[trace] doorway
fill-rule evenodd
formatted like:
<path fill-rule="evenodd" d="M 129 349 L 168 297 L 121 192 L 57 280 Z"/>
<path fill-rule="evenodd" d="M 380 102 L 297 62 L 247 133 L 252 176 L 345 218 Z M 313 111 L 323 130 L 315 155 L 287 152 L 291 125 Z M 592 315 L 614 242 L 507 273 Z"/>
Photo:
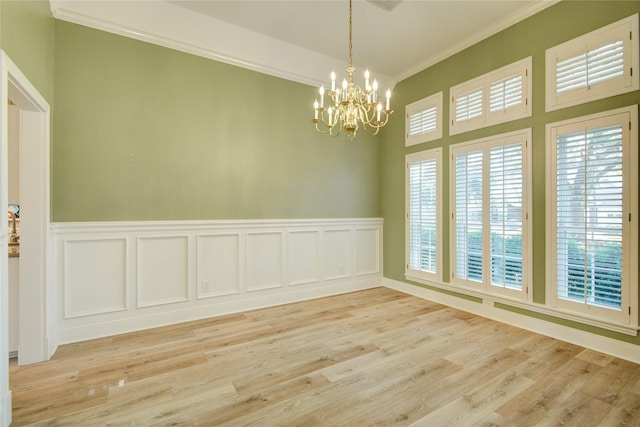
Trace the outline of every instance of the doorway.
<path fill-rule="evenodd" d="M 8 209 L 8 115 L 6 107 L 10 99 L 20 111 L 20 209 L 21 213 L 19 310 L 20 322 L 18 364 L 28 364 L 48 360 L 55 349 L 55 340 L 48 338 L 54 336 L 54 322 L 55 305 L 53 281 L 48 279 L 49 263 L 48 233 L 50 220 L 49 172 L 50 108 L 47 102 L 5 53 L 0 51 L 0 166 L 0 206 Z M 9 233 L 7 215 L 3 214 L 0 219 L 0 427 L 8 426 L 11 421 L 11 393 L 9 389 L 8 298 L 8 239 Z"/>

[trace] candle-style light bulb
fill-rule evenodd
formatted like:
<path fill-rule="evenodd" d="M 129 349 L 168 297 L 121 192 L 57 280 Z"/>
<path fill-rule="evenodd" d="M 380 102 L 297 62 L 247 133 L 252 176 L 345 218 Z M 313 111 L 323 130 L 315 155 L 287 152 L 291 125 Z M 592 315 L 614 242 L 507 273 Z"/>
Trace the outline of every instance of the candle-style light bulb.
<path fill-rule="evenodd" d="M 329 121 L 329 125 L 332 126 L 332 122 L 333 108 L 331 107 L 329 107 L 328 111 Z"/>
<path fill-rule="evenodd" d="M 391 92 L 389 88 L 386 92 L 386 110 L 390 110 L 390 102 Z"/>
<path fill-rule="evenodd" d="M 364 74 L 365 80 L 365 90 L 369 91 L 370 89 L 369 78 L 370 80 L 370 74 L 368 69 L 366 69 Z"/>
<path fill-rule="evenodd" d="M 324 96 L 325 90 L 323 85 L 322 85 L 319 90 L 320 98 L 320 107 L 323 108 L 324 106 Z"/>
<path fill-rule="evenodd" d="M 343 101 L 347 101 L 348 99 L 348 83 L 346 79 L 347 78 L 344 78 L 342 84 L 342 91 Z"/>
<path fill-rule="evenodd" d="M 335 72 L 332 71 L 331 74 L 331 91 L 335 92 L 335 84 L 336 76 Z"/>
<path fill-rule="evenodd" d="M 377 121 L 380 122 L 381 115 L 382 105 L 380 102 L 378 105 L 377 103 Z"/>
<path fill-rule="evenodd" d="M 314 102 L 314 109 L 315 113 L 314 118 L 316 121 L 318 118 L 318 103 L 317 98 Z"/>

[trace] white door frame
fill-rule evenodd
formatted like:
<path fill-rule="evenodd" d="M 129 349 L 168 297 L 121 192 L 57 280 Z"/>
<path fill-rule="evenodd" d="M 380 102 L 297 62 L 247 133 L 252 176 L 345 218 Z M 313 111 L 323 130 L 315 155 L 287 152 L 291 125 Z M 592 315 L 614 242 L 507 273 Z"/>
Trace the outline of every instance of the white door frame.
<path fill-rule="evenodd" d="M 6 210 L 8 206 L 8 102 L 9 98 L 21 110 L 20 141 L 21 146 L 20 183 L 21 222 L 20 253 L 20 324 L 19 365 L 48 360 L 55 350 L 54 327 L 55 302 L 53 284 L 48 275 L 50 260 L 48 242 L 48 234 L 50 221 L 49 172 L 50 110 L 47 102 L 5 53 L 0 50 L 0 347 L 0 427 L 8 426 L 11 421 L 11 393 L 9 389 L 8 304 L 8 225 Z"/>

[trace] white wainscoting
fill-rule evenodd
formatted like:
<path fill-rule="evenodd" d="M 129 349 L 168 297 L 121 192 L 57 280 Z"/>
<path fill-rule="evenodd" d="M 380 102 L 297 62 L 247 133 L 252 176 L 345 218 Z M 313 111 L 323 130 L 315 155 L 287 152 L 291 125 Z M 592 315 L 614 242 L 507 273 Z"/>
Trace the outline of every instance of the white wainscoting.
<path fill-rule="evenodd" d="M 357 219 L 137 222 L 77 223 L 53 223 L 51 228 L 57 297 L 56 343 L 62 344 L 241 311 L 380 286 L 382 282 L 382 219 Z"/>

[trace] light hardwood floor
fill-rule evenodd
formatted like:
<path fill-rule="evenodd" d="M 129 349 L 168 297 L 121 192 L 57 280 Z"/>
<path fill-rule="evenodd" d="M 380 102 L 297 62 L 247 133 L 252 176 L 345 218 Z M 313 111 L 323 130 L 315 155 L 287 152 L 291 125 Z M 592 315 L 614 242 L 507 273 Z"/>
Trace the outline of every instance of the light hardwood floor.
<path fill-rule="evenodd" d="M 578 426 L 640 426 L 640 365 L 572 345 L 388 289 L 375 289 L 204 320 L 62 346 L 49 362 L 23 367 L 10 363 L 14 425 L 145 426 L 165 425 L 242 426 L 468 426 L 472 425 L 519 426 L 573 425 Z"/>

